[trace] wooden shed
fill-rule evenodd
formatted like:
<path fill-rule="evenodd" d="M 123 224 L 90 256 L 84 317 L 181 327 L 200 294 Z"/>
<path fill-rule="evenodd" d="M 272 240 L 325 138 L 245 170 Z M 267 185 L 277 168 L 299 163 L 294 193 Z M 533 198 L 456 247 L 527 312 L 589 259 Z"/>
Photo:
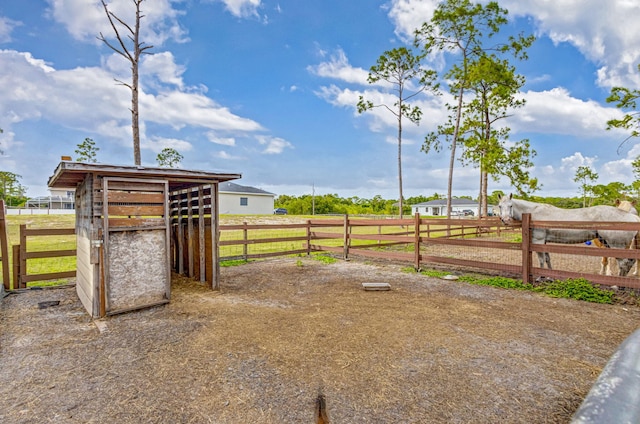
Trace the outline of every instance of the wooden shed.
<path fill-rule="evenodd" d="M 191 198 L 198 199 L 196 214 L 203 230 L 199 238 L 204 239 L 204 221 L 209 225 L 210 249 L 199 256 L 200 266 L 208 268 L 209 284 L 213 289 L 219 287 L 218 240 L 218 183 L 240 178 L 241 174 L 227 174 L 168 168 L 152 168 L 137 166 L 123 166 L 62 161 L 47 182 L 50 188 L 75 188 L 77 253 L 76 290 L 81 301 L 92 317 L 100 317 L 167 303 L 170 299 L 172 252 L 173 247 L 171 224 L 182 220 L 183 206 L 169 199 L 189 199 L 184 204 L 190 218 L 193 217 Z"/>

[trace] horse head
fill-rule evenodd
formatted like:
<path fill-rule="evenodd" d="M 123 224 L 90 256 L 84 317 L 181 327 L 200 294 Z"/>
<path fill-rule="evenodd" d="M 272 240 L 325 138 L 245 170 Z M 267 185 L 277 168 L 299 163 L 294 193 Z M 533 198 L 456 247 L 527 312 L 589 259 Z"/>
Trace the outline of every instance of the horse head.
<path fill-rule="evenodd" d="M 499 202 L 498 204 L 499 216 L 502 222 L 506 225 L 511 225 L 515 220 L 513 214 L 513 210 L 512 193 L 508 196 L 504 196 L 500 195 L 498 196 Z"/>

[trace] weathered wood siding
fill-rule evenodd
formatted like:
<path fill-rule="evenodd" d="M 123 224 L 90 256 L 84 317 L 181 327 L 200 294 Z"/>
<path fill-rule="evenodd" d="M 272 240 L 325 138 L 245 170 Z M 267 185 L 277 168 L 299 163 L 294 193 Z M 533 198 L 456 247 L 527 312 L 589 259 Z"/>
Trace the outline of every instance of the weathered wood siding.
<path fill-rule="evenodd" d="M 98 281 L 94 281 L 96 265 L 91 264 L 89 260 L 91 246 L 90 239 L 81 235 L 77 235 L 77 252 L 76 289 L 78 296 L 86 310 L 94 317 L 99 315 L 97 299 L 97 292 L 94 288 Z"/>
<path fill-rule="evenodd" d="M 88 174 L 76 190 L 75 194 L 76 208 L 76 243 L 77 247 L 76 268 L 76 291 L 84 307 L 92 317 L 100 316 L 99 305 L 99 262 L 96 246 L 92 251 L 91 239 L 98 239 L 95 235 L 97 230 L 94 226 L 100 220 L 94 220 L 93 212 L 94 206 L 94 178 L 92 174 Z"/>

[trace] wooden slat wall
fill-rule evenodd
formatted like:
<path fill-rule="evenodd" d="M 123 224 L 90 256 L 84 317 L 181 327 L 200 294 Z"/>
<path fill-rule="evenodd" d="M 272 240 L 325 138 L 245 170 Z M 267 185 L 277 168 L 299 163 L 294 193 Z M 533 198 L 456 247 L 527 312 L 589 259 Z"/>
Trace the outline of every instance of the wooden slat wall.
<path fill-rule="evenodd" d="M 219 248 L 219 233 L 217 204 L 218 198 L 218 184 L 172 192 L 170 197 L 172 233 L 174 242 L 172 258 L 172 268 L 180 274 L 187 275 L 208 283 L 214 289 L 219 288 L 219 266 L 218 262 Z"/>

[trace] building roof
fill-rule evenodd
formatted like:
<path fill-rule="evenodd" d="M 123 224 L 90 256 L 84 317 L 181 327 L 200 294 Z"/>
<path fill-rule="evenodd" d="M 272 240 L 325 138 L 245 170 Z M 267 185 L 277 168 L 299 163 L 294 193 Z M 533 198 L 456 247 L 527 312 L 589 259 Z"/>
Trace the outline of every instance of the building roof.
<path fill-rule="evenodd" d="M 453 198 L 451 201 L 451 206 L 478 206 L 478 202 L 469 199 L 465 199 Z M 426 202 L 411 205 L 412 207 L 415 206 L 446 206 L 447 202 L 447 199 L 437 199 Z"/>
<path fill-rule="evenodd" d="M 170 191 L 185 189 L 207 184 L 216 184 L 235 179 L 241 178 L 241 174 L 229 173 L 220 173 L 170 168 L 163 168 L 136 166 L 129 166 L 61 161 L 48 181 L 48 186 L 52 188 L 75 188 L 83 181 L 87 174 L 95 174 L 101 176 L 112 177 L 168 180 Z"/>
<path fill-rule="evenodd" d="M 260 195 L 264 195 L 275 196 L 275 194 L 266 191 L 255 187 L 245 186 L 230 182 L 224 182 L 219 185 L 219 192 L 222 193 L 252 194 Z"/>

